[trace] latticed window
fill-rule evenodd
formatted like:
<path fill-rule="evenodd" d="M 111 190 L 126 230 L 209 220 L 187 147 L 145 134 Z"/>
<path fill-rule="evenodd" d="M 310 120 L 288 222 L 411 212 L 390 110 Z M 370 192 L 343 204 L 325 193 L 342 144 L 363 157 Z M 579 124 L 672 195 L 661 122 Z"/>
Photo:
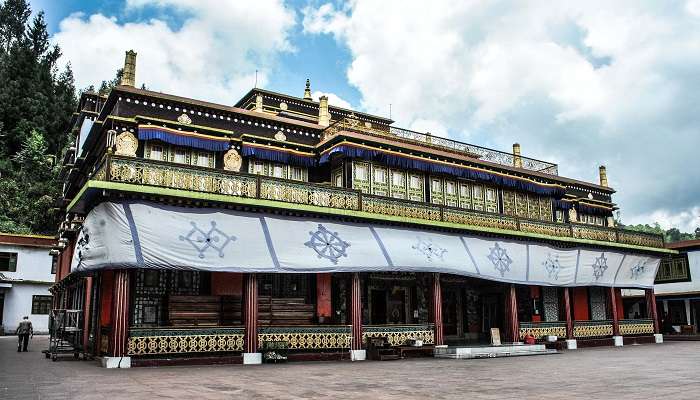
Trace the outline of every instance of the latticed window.
<path fill-rule="evenodd" d="M 32 309 L 31 314 L 45 315 L 50 313 L 52 306 L 52 296 L 48 295 L 33 295 L 32 298 Z"/>
<path fill-rule="evenodd" d="M 16 272 L 17 262 L 17 253 L 9 252 L 0 252 L 0 271 L 12 272 Z"/>

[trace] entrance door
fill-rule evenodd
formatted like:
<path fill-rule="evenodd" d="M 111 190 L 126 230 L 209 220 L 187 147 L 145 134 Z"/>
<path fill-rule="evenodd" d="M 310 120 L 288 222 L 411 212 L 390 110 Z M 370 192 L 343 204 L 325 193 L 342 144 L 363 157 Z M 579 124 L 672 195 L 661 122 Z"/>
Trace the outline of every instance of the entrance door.
<path fill-rule="evenodd" d="M 483 299 L 483 303 L 482 334 L 490 335 L 490 328 L 501 328 L 501 323 L 498 312 L 499 308 L 499 295 L 485 295 Z"/>
<path fill-rule="evenodd" d="M 370 294 L 371 298 L 370 323 L 373 324 L 387 324 L 387 292 L 384 290 L 372 289 Z"/>
<path fill-rule="evenodd" d="M 462 332 L 461 291 L 457 288 L 443 288 L 443 295 L 442 314 L 443 320 L 443 334 L 447 337 L 461 337 Z"/>

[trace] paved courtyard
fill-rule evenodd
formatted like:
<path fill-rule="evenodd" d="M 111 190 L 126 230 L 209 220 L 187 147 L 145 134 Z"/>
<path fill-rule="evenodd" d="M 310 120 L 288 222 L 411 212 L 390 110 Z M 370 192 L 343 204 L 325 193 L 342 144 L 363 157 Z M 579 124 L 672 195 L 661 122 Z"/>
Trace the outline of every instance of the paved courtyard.
<path fill-rule="evenodd" d="M 419 398 L 502 399 L 653 399 L 658 398 L 697 399 L 700 392 L 700 342 L 670 342 L 658 345 L 627 346 L 623 348 L 599 348 L 570 351 L 559 355 L 473 360 L 417 359 L 388 362 L 316 362 L 253 366 L 232 365 L 228 366 L 142 368 L 116 370 L 101 369 L 96 362 L 75 361 L 69 358 L 56 362 L 46 360 L 40 350 L 46 347 L 47 339 L 39 336 L 32 341 L 30 353 L 17 353 L 15 337 L 0 337 L 0 399 L 99 399 L 103 400 L 169 398 L 175 399 L 306 398 L 404 399 Z"/>

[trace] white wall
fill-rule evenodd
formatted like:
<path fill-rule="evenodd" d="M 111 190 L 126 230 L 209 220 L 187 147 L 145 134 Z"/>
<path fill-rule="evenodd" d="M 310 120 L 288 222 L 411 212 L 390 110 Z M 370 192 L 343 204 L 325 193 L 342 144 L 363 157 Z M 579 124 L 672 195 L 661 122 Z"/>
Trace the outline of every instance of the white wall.
<path fill-rule="evenodd" d="M 17 267 L 15 272 L 2 271 L 1 273 L 12 280 L 34 281 L 32 283 L 14 282 L 8 283 L 12 287 L 0 289 L 4 291 L 4 306 L 1 324 L 6 333 L 13 333 L 22 317 L 29 316 L 36 332 L 44 333 L 48 331 L 48 315 L 31 315 L 32 301 L 32 295 L 50 295 L 48 289 L 55 280 L 55 275 L 51 274 L 52 258 L 48 253 L 48 248 L 0 244 L 0 252 L 12 252 L 17 253 Z"/>
<path fill-rule="evenodd" d="M 13 283 L 11 288 L 5 290 L 5 294 L 3 316 L 2 324 L 6 334 L 13 334 L 23 316 L 28 316 L 33 326 L 35 333 L 44 333 L 48 332 L 48 315 L 35 315 L 31 314 L 32 308 L 32 295 L 50 295 L 48 289 L 50 284 L 31 284 Z"/>
<path fill-rule="evenodd" d="M 687 252 L 690 273 L 691 277 L 691 281 L 686 282 L 668 283 L 654 285 L 655 295 L 667 295 L 677 293 L 696 292 L 700 292 L 700 251 L 695 250 Z"/>
<path fill-rule="evenodd" d="M 17 265 L 16 272 L 12 272 L 2 271 L 2 274 L 12 279 L 18 279 L 48 282 L 55 282 L 55 275 L 51 274 L 52 258 L 49 254 L 49 248 L 33 247 L 29 247 L 0 244 L 0 252 L 13 252 L 18 254 L 17 259 Z"/>

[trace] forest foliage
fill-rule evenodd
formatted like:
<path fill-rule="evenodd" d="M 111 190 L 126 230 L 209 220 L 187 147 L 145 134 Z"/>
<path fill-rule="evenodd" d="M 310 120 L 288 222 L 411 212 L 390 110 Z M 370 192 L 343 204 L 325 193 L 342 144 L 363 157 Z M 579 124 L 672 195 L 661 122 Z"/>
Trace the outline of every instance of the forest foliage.
<path fill-rule="evenodd" d="M 32 13 L 27 0 L 7 0 L 0 3 L 0 232 L 21 233 L 53 233 L 57 228 L 59 217 L 56 202 L 62 192 L 58 176 L 62 155 L 70 141 L 70 122 L 77 103 L 73 74 L 69 65 L 59 70 L 60 48 L 50 43 L 44 14 L 40 12 L 30 19 Z"/>

